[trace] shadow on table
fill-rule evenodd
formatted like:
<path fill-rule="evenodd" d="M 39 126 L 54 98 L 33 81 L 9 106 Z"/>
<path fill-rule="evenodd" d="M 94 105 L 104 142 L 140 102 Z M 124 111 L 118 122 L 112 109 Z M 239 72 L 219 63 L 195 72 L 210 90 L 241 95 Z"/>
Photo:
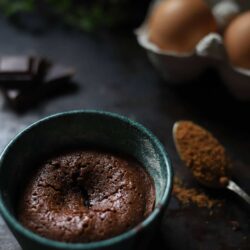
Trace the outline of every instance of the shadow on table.
<path fill-rule="evenodd" d="M 54 87 L 52 83 L 51 85 L 46 87 L 47 88 L 42 87 L 26 90 L 22 92 L 18 90 L 14 90 L 13 95 L 14 96 L 11 96 L 11 92 L 4 92 L 6 99 L 5 107 L 10 108 L 14 111 L 20 114 L 24 114 L 24 113 L 41 105 L 45 105 L 45 103 L 53 99 L 63 96 L 73 94 L 78 91 L 79 87 L 76 83 L 71 81 L 70 82 L 66 81 L 68 82 L 60 82 L 60 84 L 56 83 Z"/>

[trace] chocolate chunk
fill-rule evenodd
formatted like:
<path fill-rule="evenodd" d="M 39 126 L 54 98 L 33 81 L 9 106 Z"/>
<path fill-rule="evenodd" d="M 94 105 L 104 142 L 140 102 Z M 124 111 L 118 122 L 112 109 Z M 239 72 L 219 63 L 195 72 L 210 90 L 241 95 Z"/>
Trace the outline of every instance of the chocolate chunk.
<path fill-rule="evenodd" d="M 7 57 L 2 57 L 0 60 L 0 68 L 1 76 L 16 75 L 29 75 L 31 72 L 33 59 L 30 57 L 18 56 L 20 57 L 9 56 L 5 56 Z"/>
<path fill-rule="evenodd" d="M 41 81 L 40 82 L 44 81 L 44 79 L 52 65 L 52 64 L 48 59 L 44 58 L 36 58 L 36 68 L 33 70 L 36 72 L 35 79 L 33 80 L 37 81 Z"/>
<path fill-rule="evenodd" d="M 31 81 L 33 77 L 32 71 L 34 59 L 33 58 L 27 57 L 17 57 L 9 56 L 7 57 L 2 57 L 0 60 L 0 84 L 6 86 L 10 85 L 11 86 L 19 86 L 21 81 L 22 83 Z"/>
<path fill-rule="evenodd" d="M 22 56 L 5 56 L 0 59 L 0 86 L 4 86 L 6 88 L 21 88 L 26 87 L 29 85 L 39 84 L 43 79 L 46 74 L 50 64 L 47 59 L 40 58 L 36 57 Z"/>
<path fill-rule="evenodd" d="M 75 74 L 75 70 L 72 68 L 66 67 L 62 65 L 56 64 L 55 64 L 48 70 L 47 74 L 44 79 L 45 82 L 53 82 L 58 81 L 62 82 L 63 81 L 67 81 L 71 79 L 74 75 Z"/>

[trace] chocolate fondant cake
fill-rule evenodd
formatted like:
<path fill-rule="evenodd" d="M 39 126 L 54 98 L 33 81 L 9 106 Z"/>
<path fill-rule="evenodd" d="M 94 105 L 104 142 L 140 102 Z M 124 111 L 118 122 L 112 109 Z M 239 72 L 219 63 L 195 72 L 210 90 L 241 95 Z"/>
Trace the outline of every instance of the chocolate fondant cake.
<path fill-rule="evenodd" d="M 18 217 L 22 224 L 34 232 L 42 236 L 59 241 L 70 242 L 89 242 L 102 240 L 115 236 L 124 232 L 135 226 L 148 216 L 154 208 L 155 196 L 155 190 L 153 180 L 143 167 L 133 158 L 92 150 L 80 150 L 65 153 L 50 159 L 41 164 L 31 176 L 19 200 L 18 213 Z"/>

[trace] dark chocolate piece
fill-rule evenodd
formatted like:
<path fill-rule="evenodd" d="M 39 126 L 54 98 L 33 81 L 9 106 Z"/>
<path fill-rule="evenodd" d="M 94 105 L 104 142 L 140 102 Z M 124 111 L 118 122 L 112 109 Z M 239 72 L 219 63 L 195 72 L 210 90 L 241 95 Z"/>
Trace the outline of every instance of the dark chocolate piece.
<path fill-rule="evenodd" d="M 5 56 L 7 57 L 2 57 L 0 60 L 0 72 L 1 76 L 18 75 L 30 75 L 30 74 L 32 70 L 32 66 L 33 58 L 29 57 L 21 56 L 16 57 L 14 56 Z"/>
<path fill-rule="evenodd" d="M 74 75 L 75 74 L 75 70 L 72 68 L 67 67 L 62 65 L 56 64 L 49 69 L 44 79 L 45 82 L 63 81 L 67 81 L 71 79 Z"/>
<path fill-rule="evenodd" d="M 44 76 L 45 76 L 50 66 L 50 64 L 47 59 L 35 57 L 23 56 L 5 56 L 0 59 L 0 85 L 10 89 L 13 88 L 21 88 L 26 87 L 30 85 L 38 84 L 43 81 Z"/>
<path fill-rule="evenodd" d="M 36 58 L 36 72 L 34 81 L 40 81 L 40 82 L 44 81 L 44 79 L 52 65 L 52 64 L 48 59 L 44 58 Z"/>

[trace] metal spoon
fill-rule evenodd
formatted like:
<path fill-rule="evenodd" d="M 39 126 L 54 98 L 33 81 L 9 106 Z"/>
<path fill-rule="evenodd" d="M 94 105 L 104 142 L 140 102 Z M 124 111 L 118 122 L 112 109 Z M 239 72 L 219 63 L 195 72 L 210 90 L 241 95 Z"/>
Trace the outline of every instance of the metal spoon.
<path fill-rule="evenodd" d="M 212 182 L 207 182 L 200 178 L 196 178 L 196 180 L 205 186 L 215 188 L 226 188 L 232 191 L 238 195 L 243 199 L 249 204 L 250 204 L 250 196 L 238 186 L 235 182 L 231 180 L 229 176 L 220 176 L 222 181 L 215 182 L 211 183 Z M 183 125 L 188 123 L 193 125 L 191 126 L 195 126 L 201 130 L 208 133 L 207 137 L 214 138 L 209 132 L 199 126 L 187 121 L 179 121 L 174 124 L 173 129 L 173 135 L 174 141 L 177 151 L 180 156 L 180 157 L 186 165 L 189 165 L 187 161 L 183 155 L 180 149 L 180 141 L 178 141 L 177 136 L 177 130 L 181 128 L 182 124 Z M 182 149 L 186 147 L 187 148 L 192 150 L 192 145 L 189 144 L 193 142 L 192 141 L 188 142 L 186 139 L 185 144 L 182 145 Z M 205 172 L 207 168 L 208 167 L 203 167 Z M 201 138 L 195 138 L 195 140 L 199 140 Z M 193 156 L 197 152 L 192 152 Z M 228 165 L 224 167 L 228 170 Z M 196 177 L 194 173 L 193 171 L 194 178 L 195 177 Z M 199 150 L 203 150 L 201 149 L 196 149 Z M 220 145 L 218 141 L 218 145 Z"/>

